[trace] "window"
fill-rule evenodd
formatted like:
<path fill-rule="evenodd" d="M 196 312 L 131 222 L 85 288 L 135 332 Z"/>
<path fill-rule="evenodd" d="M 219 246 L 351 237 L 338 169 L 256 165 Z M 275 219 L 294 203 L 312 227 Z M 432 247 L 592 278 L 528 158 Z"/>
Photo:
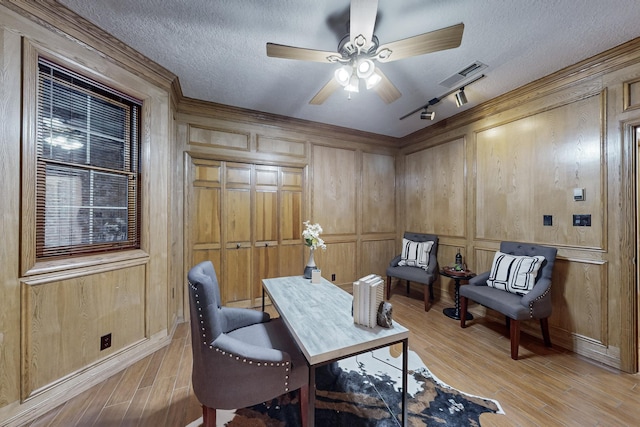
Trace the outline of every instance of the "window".
<path fill-rule="evenodd" d="M 68 256 L 139 247 L 139 187 L 138 164 L 140 102 L 134 99 L 40 58 L 38 66 L 36 206 L 36 257 L 40 259 L 64 255 Z"/>

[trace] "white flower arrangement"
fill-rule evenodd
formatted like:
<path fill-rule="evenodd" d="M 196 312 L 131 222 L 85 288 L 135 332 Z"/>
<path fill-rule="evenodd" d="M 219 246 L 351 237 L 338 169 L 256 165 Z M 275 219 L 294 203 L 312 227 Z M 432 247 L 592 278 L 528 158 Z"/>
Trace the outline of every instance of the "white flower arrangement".
<path fill-rule="evenodd" d="M 312 224 L 308 221 L 304 221 L 305 229 L 302 233 L 302 236 L 305 242 L 305 245 L 309 247 L 313 250 L 320 248 L 326 251 L 326 245 L 323 239 L 320 238 L 320 234 L 323 232 L 322 227 L 318 223 Z"/>

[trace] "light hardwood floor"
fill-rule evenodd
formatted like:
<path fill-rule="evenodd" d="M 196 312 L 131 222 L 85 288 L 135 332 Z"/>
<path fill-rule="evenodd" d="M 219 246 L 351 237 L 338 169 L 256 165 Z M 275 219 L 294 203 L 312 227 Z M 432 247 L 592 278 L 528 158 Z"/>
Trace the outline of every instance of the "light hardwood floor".
<path fill-rule="evenodd" d="M 443 304 L 435 304 L 428 313 L 423 310 L 422 292 L 413 288 L 410 297 L 404 295 L 404 286 L 397 286 L 391 295 L 395 319 L 411 330 L 409 345 L 440 380 L 465 392 L 498 400 L 507 415 L 483 414 L 481 418 L 482 426 L 637 426 L 640 422 L 640 375 L 625 374 L 589 361 L 563 349 L 543 347 L 541 339 L 523 334 L 520 350 L 521 360 L 513 361 L 509 355 L 509 340 L 504 324 L 480 318 L 468 323 L 469 327 L 463 330 L 457 322 L 442 315 Z M 190 387 L 191 355 L 188 323 L 181 323 L 177 328 L 171 344 L 32 422 L 29 426 L 185 426 L 201 416 L 201 409 Z"/>

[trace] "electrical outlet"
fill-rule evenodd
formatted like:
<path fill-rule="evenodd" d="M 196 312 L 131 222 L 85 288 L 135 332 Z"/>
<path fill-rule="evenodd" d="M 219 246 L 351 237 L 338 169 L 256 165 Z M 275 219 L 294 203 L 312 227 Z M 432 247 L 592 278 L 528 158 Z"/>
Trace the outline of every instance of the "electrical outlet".
<path fill-rule="evenodd" d="M 111 333 L 105 335 L 100 338 L 100 351 L 104 350 L 110 347 L 111 347 L 112 337 Z"/>
<path fill-rule="evenodd" d="M 335 282 L 336 278 L 336 274 L 334 273 L 332 274 L 331 275 L 331 281 Z"/>
<path fill-rule="evenodd" d="M 552 215 L 543 215 L 543 225 L 546 226 L 552 226 L 553 224 Z"/>

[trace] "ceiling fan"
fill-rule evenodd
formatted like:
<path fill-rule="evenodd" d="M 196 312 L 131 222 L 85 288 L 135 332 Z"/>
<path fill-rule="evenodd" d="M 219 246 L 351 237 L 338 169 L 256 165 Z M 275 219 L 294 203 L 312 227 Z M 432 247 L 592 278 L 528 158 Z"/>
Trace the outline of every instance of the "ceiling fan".
<path fill-rule="evenodd" d="M 351 0 L 350 11 L 350 32 L 340 41 L 337 52 L 331 52 L 295 47 L 272 43 L 267 43 L 266 48 L 269 57 L 329 63 L 342 65 L 335 72 L 333 78 L 311 99 L 310 104 L 318 105 L 323 103 L 332 93 L 341 87 L 350 92 L 358 92 L 362 81 L 365 88 L 375 90 L 384 102 L 390 104 L 402 96 L 399 91 L 375 63 L 384 63 L 424 54 L 458 47 L 461 43 L 464 27 L 462 23 L 408 38 L 380 45 L 374 31 L 379 0 Z"/>

